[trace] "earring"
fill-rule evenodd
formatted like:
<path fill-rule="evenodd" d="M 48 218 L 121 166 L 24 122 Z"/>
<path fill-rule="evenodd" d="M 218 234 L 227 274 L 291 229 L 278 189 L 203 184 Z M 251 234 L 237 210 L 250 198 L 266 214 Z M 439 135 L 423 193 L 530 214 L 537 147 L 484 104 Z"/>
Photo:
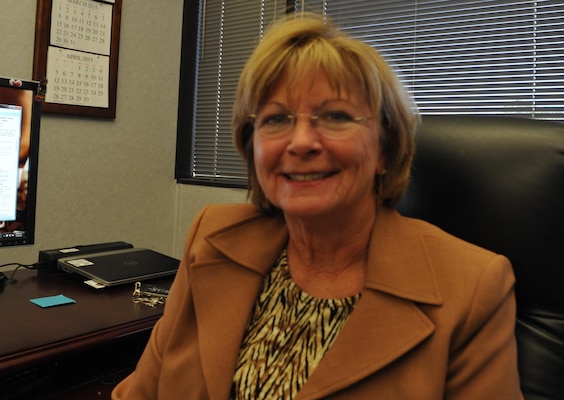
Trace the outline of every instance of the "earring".
<path fill-rule="evenodd" d="M 379 204 L 381 205 L 383 202 L 383 195 L 384 177 L 387 172 L 387 170 L 383 168 L 379 175 L 377 175 L 378 179 L 378 183 L 377 198 Z"/>

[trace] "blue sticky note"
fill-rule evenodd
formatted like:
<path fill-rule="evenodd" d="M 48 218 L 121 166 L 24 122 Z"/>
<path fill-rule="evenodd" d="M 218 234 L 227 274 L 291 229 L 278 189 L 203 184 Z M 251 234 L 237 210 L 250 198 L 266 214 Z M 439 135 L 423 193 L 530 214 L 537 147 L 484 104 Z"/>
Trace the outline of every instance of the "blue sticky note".
<path fill-rule="evenodd" d="M 61 294 L 60 295 L 45 297 L 40 298 L 30 299 L 31 302 L 43 308 L 51 307 L 56 306 L 67 304 L 76 303 L 76 301 Z"/>

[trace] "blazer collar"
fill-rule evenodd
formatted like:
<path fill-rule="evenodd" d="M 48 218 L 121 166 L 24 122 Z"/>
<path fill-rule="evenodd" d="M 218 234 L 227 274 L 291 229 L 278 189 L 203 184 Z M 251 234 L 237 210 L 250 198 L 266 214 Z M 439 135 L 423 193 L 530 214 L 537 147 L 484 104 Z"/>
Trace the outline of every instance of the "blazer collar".
<path fill-rule="evenodd" d="M 366 288 L 375 290 L 412 301 L 437 305 L 442 304 L 442 297 L 439 291 L 430 259 L 421 233 L 413 228 L 408 219 L 399 215 L 396 210 L 381 209 L 378 214 L 371 238 L 366 281 Z M 263 275 L 267 274 L 288 240 L 288 234 L 282 216 L 266 217 L 256 215 L 209 234 L 206 239 L 208 243 L 219 251 L 227 258 L 238 264 L 253 270 Z"/>
<path fill-rule="evenodd" d="M 383 210 L 379 212 L 371 240 L 365 290 L 360 301 L 333 345 L 299 393 L 298 400 L 319 398 L 344 388 L 384 367 L 410 350 L 434 332 L 434 325 L 419 308 L 416 303 L 439 305 L 442 301 L 423 239 L 408 221 L 396 212 Z M 251 312 L 263 281 L 287 241 L 288 234 L 282 217 L 252 216 L 206 236 L 206 241 L 226 258 L 192 265 L 191 269 L 196 315 L 201 340 L 200 344 L 203 369 L 211 399 L 228 398 L 240 344 Z"/>
<path fill-rule="evenodd" d="M 205 240 L 213 247 L 229 259 L 240 265 L 253 270 L 265 276 L 273 265 L 288 240 L 288 233 L 282 215 L 267 217 L 257 214 L 240 221 L 225 227 L 208 235 Z"/>
<path fill-rule="evenodd" d="M 372 234 L 368 258 L 368 267 L 366 279 L 366 287 L 411 301 L 436 305 L 442 304 L 442 296 L 440 292 L 424 238 L 420 230 L 414 229 L 413 220 L 401 216 L 397 211 L 387 210 L 381 210 L 378 214 Z"/>

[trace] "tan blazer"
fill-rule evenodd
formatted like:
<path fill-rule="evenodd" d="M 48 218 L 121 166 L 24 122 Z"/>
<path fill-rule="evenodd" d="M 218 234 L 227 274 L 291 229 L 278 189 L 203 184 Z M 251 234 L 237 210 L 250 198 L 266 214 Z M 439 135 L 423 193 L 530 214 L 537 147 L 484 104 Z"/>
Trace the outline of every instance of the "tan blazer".
<path fill-rule="evenodd" d="M 506 258 L 457 239 L 425 222 L 403 217 L 394 211 L 382 210 L 378 214 L 371 241 L 365 289 L 361 299 L 334 343 L 297 396 L 297 400 L 328 398 L 333 399 L 377 399 L 436 400 L 520 399 L 514 332 L 515 310 L 512 268 Z M 254 303 L 265 276 L 287 242 L 287 231 L 282 218 L 261 216 L 252 205 L 207 206 L 194 221 L 187 238 L 185 254 L 171 291 L 163 316 L 156 325 L 136 371 L 114 389 L 113 399 L 156 400 L 203 399 L 228 400 L 239 348 Z"/>

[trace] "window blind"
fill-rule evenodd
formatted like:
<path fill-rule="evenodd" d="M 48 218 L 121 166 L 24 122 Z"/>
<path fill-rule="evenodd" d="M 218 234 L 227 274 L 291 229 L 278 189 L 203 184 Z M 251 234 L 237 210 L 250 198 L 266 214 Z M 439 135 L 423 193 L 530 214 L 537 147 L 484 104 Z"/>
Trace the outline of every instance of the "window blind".
<path fill-rule="evenodd" d="M 289 2 L 297 10 L 319 11 L 325 13 L 350 34 L 375 46 L 394 68 L 404 84 L 412 94 L 422 114 L 455 114 L 510 115 L 564 121 L 564 3 L 551 0 L 296 0 Z M 269 23 L 284 12 L 287 3 L 266 0 L 250 3 L 243 0 L 206 0 L 201 3 L 197 42 L 192 58 L 195 62 L 193 99 L 182 102 L 182 74 L 178 139 L 187 144 L 178 147 L 176 174 L 180 182 L 226 186 L 245 186 L 246 172 L 231 142 L 231 109 L 237 80 L 244 63 Z M 183 53 L 183 65 L 187 62 Z"/>
<path fill-rule="evenodd" d="M 206 0 L 199 3 L 199 29 L 194 59 L 196 63 L 193 108 L 188 104 L 181 105 L 179 111 L 183 131 L 178 133 L 179 136 L 190 135 L 189 149 L 177 153 L 177 179 L 197 183 L 219 184 L 223 186 L 244 186 L 246 182 L 246 168 L 232 144 L 231 125 L 232 109 L 238 78 L 247 59 L 261 37 L 264 31 L 277 15 L 284 15 L 286 2 L 263 0 L 251 3 L 246 0 Z M 190 29 L 184 21 L 184 29 Z M 191 61 L 183 57 L 183 63 Z M 190 1 L 192 5 L 198 2 Z"/>
<path fill-rule="evenodd" d="M 353 36 L 357 37 L 375 46 L 395 69 L 404 84 L 412 94 L 422 114 L 454 114 L 515 115 L 543 119 L 564 120 L 564 2 L 552 0 L 421 0 L 413 1 L 329 0 L 321 1 L 305 1 L 308 7 L 321 7 L 335 21 Z"/>

